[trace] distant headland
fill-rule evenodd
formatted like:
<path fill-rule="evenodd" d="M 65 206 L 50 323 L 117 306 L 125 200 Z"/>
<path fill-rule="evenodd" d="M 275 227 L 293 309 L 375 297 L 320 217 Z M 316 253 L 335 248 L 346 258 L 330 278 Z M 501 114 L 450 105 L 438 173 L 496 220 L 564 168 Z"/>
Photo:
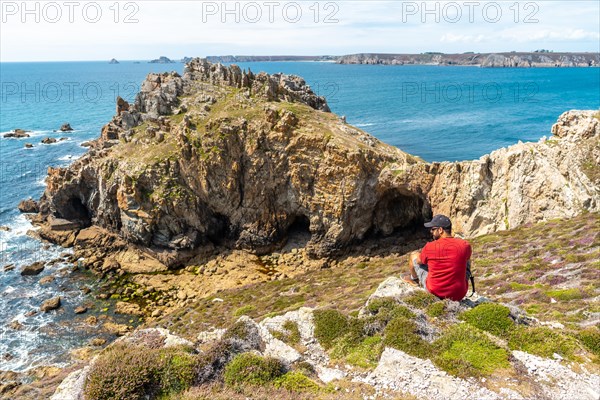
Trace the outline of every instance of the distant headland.
<path fill-rule="evenodd" d="M 435 52 L 428 52 L 417 54 L 371 53 L 361 53 L 338 56 L 328 55 L 306 56 L 281 55 L 277 56 L 235 56 L 231 55 L 219 56 L 208 56 L 207 60 L 214 63 L 257 62 L 280 61 L 326 61 L 341 64 L 397 65 L 426 65 L 459 66 L 502 67 L 518 67 L 522 68 L 539 67 L 600 67 L 600 53 L 584 52 L 553 52 L 545 50 L 531 52 L 514 52 L 480 53 L 469 52 L 457 54 L 450 54 Z"/>

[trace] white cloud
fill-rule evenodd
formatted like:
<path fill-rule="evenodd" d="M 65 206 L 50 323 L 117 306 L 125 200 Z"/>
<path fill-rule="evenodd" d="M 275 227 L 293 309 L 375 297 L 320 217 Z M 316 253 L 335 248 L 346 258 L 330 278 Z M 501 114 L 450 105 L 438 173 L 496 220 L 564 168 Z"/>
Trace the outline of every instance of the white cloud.
<path fill-rule="evenodd" d="M 554 1 L 520 2 L 494 2 L 502 7 L 498 22 L 491 22 L 495 10 L 481 1 L 471 12 L 462 1 L 426 2 L 427 12 L 423 10 L 423 2 L 391 1 L 298 1 L 301 13 L 296 23 L 292 22 L 297 15 L 291 1 L 281 0 L 275 8 L 269 8 L 267 1 L 227 2 L 228 12 L 222 8 L 223 1 L 214 2 L 157 0 L 132 2 L 140 6 L 134 16 L 139 23 L 123 23 L 125 16 L 135 10 L 124 1 L 119 2 L 119 15 L 115 15 L 114 2 L 96 2 L 102 6 L 102 17 L 98 23 L 86 22 L 81 9 L 90 2 L 82 0 L 71 24 L 64 12 L 61 20 L 54 24 L 45 22 L 42 14 L 39 23 L 33 22 L 33 15 L 25 15 L 25 23 L 21 22 L 22 10 L 11 16 L 5 4 L 22 5 L 21 1 L 2 1 L 4 23 L 0 24 L 0 60 L 68 60 L 120 58 L 125 59 L 143 59 L 165 55 L 176 58 L 187 55 L 250 54 L 342 54 L 360 52 L 409 52 L 436 51 L 453 52 L 476 51 L 528 51 L 538 48 L 547 48 L 550 42 L 554 51 L 598 51 L 600 3 L 587 1 L 560 2 Z M 458 20 L 453 3 L 459 5 L 461 15 Z M 538 23 L 523 23 L 528 15 Z M 28 2 L 39 3 L 40 11 L 50 2 Z M 527 8 L 527 4 L 536 4 L 537 8 Z M 515 14 L 514 3 L 520 12 Z"/>

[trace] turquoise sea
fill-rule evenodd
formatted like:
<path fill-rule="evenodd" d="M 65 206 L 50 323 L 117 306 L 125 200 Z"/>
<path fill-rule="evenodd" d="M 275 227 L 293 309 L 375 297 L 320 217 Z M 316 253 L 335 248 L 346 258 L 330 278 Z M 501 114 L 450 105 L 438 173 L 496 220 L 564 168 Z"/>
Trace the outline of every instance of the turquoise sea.
<path fill-rule="evenodd" d="M 39 198 L 44 189 L 44 178 L 48 166 L 65 166 L 87 151 L 79 145 L 98 136 L 101 128 L 114 115 L 116 95 L 132 101 L 147 73 L 175 70 L 182 73 L 183 63 L 164 65 L 127 61 L 113 65 L 102 62 L 0 63 L 0 135 L 17 128 L 32 131 L 30 139 L 0 139 L 0 225 L 10 230 L 0 230 L 0 369 L 22 370 L 35 365 L 62 362 L 68 359 L 65 352 L 86 342 L 95 332 L 72 322 L 74 307 L 90 299 L 79 290 L 79 285 L 94 283 L 79 275 L 75 281 L 68 270 L 57 271 L 66 266 L 59 263 L 36 277 L 22 277 L 19 273 L 20 267 L 37 260 L 52 260 L 66 250 L 53 246 L 46 246 L 25 234 L 32 226 L 15 210 L 19 201 L 28 197 Z M 346 116 L 348 122 L 401 149 L 430 161 L 446 161 L 475 159 L 497 148 L 523 141 L 536 141 L 543 136 L 549 136 L 550 127 L 561 113 L 570 109 L 600 109 L 600 68 L 485 69 L 472 67 L 338 65 L 331 63 L 302 62 L 240 63 L 241 68 L 272 73 L 281 72 L 303 76 L 317 93 L 326 97 L 333 112 Z M 26 312 L 37 310 L 42 301 L 58 294 L 62 295 L 64 307 L 58 314 L 38 314 L 27 317 Z M 37 280 L 46 275 L 59 276 L 53 284 L 40 285 Z M 66 138 L 51 145 L 39 144 L 44 137 Z M 70 122 L 74 132 L 54 132 L 65 122 Z M 15 320 L 23 324 L 19 330 L 7 326 Z M 5 272 L 2 266 L 14 263 L 16 269 Z M 24 149 L 24 143 L 33 143 L 33 149 Z"/>

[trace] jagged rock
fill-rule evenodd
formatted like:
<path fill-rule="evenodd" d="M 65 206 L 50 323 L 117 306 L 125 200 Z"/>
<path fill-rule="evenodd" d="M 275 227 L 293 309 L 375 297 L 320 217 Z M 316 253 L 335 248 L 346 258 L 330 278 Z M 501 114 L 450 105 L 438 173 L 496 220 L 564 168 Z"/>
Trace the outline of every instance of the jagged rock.
<path fill-rule="evenodd" d="M 8 232 L 11 231 L 11 228 L 7 226 L 2 225 L 1 227 L 0 225 L 0 231 Z"/>
<path fill-rule="evenodd" d="M 44 262 L 40 262 L 38 261 L 24 267 L 21 271 L 21 275 L 24 276 L 30 276 L 37 275 L 43 271 L 44 269 Z"/>
<path fill-rule="evenodd" d="M 43 285 L 54 282 L 55 281 L 55 277 L 51 275 L 47 276 L 46 276 L 40 279 L 38 282 L 41 285 Z"/>
<path fill-rule="evenodd" d="M 13 264 L 8 264 L 3 267 L 3 271 L 6 272 L 11 271 L 15 269 L 15 265 Z"/>
<path fill-rule="evenodd" d="M 49 137 L 45 138 L 40 142 L 43 144 L 53 144 L 57 142 L 57 139 Z"/>
<path fill-rule="evenodd" d="M 98 146 L 66 168 L 49 168 L 46 190 L 40 201 L 41 219 L 52 216 L 78 222 L 82 227 L 94 224 L 113 232 L 129 243 L 146 248 L 161 249 L 150 256 L 165 266 L 181 265 L 198 250 L 222 242 L 228 247 L 248 249 L 260 254 L 282 247 L 294 232 L 302 231 L 311 237 L 306 247 L 309 255 L 319 257 L 337 253 L 372 235 L 389 235 L 420 228 L 433 212 L 447 214 L 454 221 L 454 230 L 472 236 L 551 218 L 572 216 L 583 210 L 600 210 L 598 183 L 588 171 L 588 160 L 600 161 L 600 153 L 595 147 L 598 140 L 598 123 L 592 112 L 582 111 L 562 123 L 561 132 L 568 126 L 587 125 L 557 140 L 556 147 L 546 143 L 520 144 L 493 152 L 475 161 L 427 164 L 339 120 L 335 115 L 314 110 L 329 111 L 324 98 L 315 95 L 301 78 L 279 74 L 252 73 L 236 67 L 211 64 L 196 58 L 187 64 L 183 78 L 176 73 L 149 74 L 132 106 L 121 102 L 112 121 L 103 128 Z M 218 106 L 237 111 L 234 117 L 209 114 Z M 187 110 L 179 123 L 168 117 L 175 109 Z M 153 161 L 133 154 L 155 154 Z M 56 240 L 65 244 L 72 238 L 60 236 Z M 135 128 L 144 121 L 146 132 Z"/>
<path fill-rule="evenodd" d="M 14 330 L 19 330 L 23 329 L 24 326 L 23 325 L 20 321 L 16 320 L 14 320 L 8 325 L 9 327 L 10 328 Z"/>
<path fill-rule="evenodd" d="M 475 236 L 555 218 L 571 218 L 583 210 L 600 211 L 600 175 L 597 167 L 600 163 L 600 122 L 595 111 L 570 111 L 562 115 L 552 129 L 557 136 L 535 143 L 521 143 L 497 150 L 474 161 L 414 165 L 400 180 L 403 184 L 408 179 L 417 178 L 434 211 L 449 216 L 453 223 L 453 230 L 463 233 L 467 236 Z"/>
<path fill-rule="evenodd" d="M 52 310 L 58 309 L 61 305 L 61 298 L 58 296 L 47 300 L 43 302 L 40 308 L 41 312 L 48 312 Z"/>
<path fill-rule="evenodd" d="M 66 123 L 62 124 L 59 130 L 62 132 L 71 131 L 73 131 L 73 129 L 69 123 Z"/>
<path fill-rule="evenodd" d="M 16 129 L 12 132 L 10 132 L 3 135 L 4 138 L 27 138 L 31 136 L 27 133 L 31 131 L 26 131 L 22 129 Z"/>
<path fill-rule="evenodd" d="M 115 313 L 120 314 L 138 315 L 142 315 L 143 313 L 139 305 L 120 301 L 116 303 L 115 308 Z"/>
<path fill-rule="evenodd" d="M 112 322 L 107 322 L 102 326 L 105 330 L 118 336 L 123 336 L 132 331 L 132 327 L 127 325 L 114 323 Z M 90 321 L 90 318 L 96 318 L 94 317 L 90 317 L 85 321 Z M 91 323 L 94 324 L 98 321 L 95 321 Z"/>
<path fill-rule="evenodd" d="M 75 314 L 82 314 L 87 312 L 87 307 L 83 306 L 79 306 L 75 308 L 74 311 Z"/>
<path fill-rule="evenodd" d="M 33 144 L 29 143 L 25 143 L 24 147 L 27 148 L 33 148 L 34 146 Z"/>
<path fill-rule="evenodd" d="M 30 198 L 31 199 L 23 200 L 21 201 L 18 206 L 19 211 L 23 213 L 35 213 L 39 212 L 39 207 L 38 203 L 34 200 Z"/>

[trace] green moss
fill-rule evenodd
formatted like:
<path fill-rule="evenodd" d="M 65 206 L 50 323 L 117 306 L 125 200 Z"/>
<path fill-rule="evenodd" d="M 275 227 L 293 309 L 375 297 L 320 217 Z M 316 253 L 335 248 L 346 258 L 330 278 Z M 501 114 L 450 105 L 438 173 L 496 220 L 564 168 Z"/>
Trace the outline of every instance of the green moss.
<path fill-rule="evenodd" d="M 420 309 L 424 309 L 435 302 L 440 300 L 436 296 L 424 290 L 418 290 L 403 300 L 405 303 L 412 306 Z"/>
<path fill-rule="evenodd" d="M 467 324 L 460 324 L 451 328 L 440 338 L 434 344 L 436 353 L 433 359 L 434 363 L 442 369 L 453 375 L 465 378 L 472 376 L 490 375 L 495 371 L 499 369 L 509 368 L 508 352 L 495 344 L 481 331 Z"/>
<path fill-rule="evenodd" d="M 326 349 L 331 348 L 335 339 L 345 334 L 348 327 L 348 318 L 338 311 L 329 309 L 324 309 L 322 310 L 315 310 L 313 313 L 315 328 L 315 336 L 321 345 Z"/>
<path fill-rule="evenodd" d="M 533 288 L 533 286 L 532 285 L 522 284 L 516 282 L 512 282 L 509 284 L 512 290 L 517 291 L 527 290 Z"/>
<path fill-rule="evenodd" d="M 282 326 L 284 332 L 275 330 L 271 331 L 272 335 L 276 338 L 288 344 L 293 345 L 300 343 L 301 337 L 298 325 L 296 322 L 290 320 L 286 320 Z"/>
<path fill-rule="evenodd" d="M 514 322 L 510 317 L 510 311 L 507 307 L 493 303 L 485 303 L 479 305 L 472 309 L 464 312 L 459 317 L 459 319 L 463 320 L 471 325 L 499 336 L 506 336 L 515 326 Z"/>
<path fill-rule="evenodd" d="M 444 314 L 446 310 L 446 304 L 447 303 L 439 301 L 441 302 L 436 302 L 428 306 L 426 310 L 427 315 L 428 315 L 435 318 L 444 315 Z"/>
<path fill-rule="evenodd" d="M 421 338 L 418 333 L 418 328 L 415 322 L 403 317 L 399 317 L 389 322 L 384 331 L 384 345 L 398 349 L 417 357 L 425 358 L 429 358 L 432 352 L 430 344 Z"/>
<path fill-rule="evenodd" d="M 596 328 L 589 328 L 578 332 L 577 337 L 582 344 L 591 352 L 596 355 L 600 357 L 600 329 Z"/>
<path fill-rule="evenodd" d="M 271 382 L 285 373 L 282 362 L 274 358 L 264 357 L 251 353 L 243 353 L 236 356 L 225 368 L 223 377 L 226 384 L 232 386 L 239 384 L 245 384 L 264 385 Z"/>
<path fill-rule="evenodd" d="M 382 346 L 383 338 L 380 336 L 371 336 L 363 339 L 363 341 L 356 346 L 350 349 L 344 359 L 348 364 L 364 368 L 371 368 L 376 366 L 383 349 L 383 344 Z"/>
<path fill-rule="evenodd" d="M 571 359 L 575 350 L 576 346 L 573 339 L 559 332 L 550 329 L 546 327 L 519 327 L 510 332 L 508 339 L 508 347 L 514 350 L 520 350 L 543 357 L 551 358 L 555 352 L 567 359 Z"/>
<path fill-rule="evenodd" d="M 279 377 L 273 381 L 273 385 L 278 388 L 283 388 L 290 391 L 295 392 L 311 392 L 315 393 L 320 390 L 320 386 L 316 382 L 312 380 L 302 373 L 297 371 L 291 371 Z"/>
<path fill-rule="evenodd" d="M 570 289 L 550 290 L 546 292 L 546 295 L 557 300 L 567 301 L 572 300 L 582 299 L 588 295 L 582 290 L 578 288 L 572 288 Z"/>
<path fill-rule="evenodd" d="M 253 311 L 255 310 L 255 306 L 251 305 L 245 305 L 235 310 L 233 314 L 234 317 L 238 317 L 243 315 L 247 315 Z"/>

